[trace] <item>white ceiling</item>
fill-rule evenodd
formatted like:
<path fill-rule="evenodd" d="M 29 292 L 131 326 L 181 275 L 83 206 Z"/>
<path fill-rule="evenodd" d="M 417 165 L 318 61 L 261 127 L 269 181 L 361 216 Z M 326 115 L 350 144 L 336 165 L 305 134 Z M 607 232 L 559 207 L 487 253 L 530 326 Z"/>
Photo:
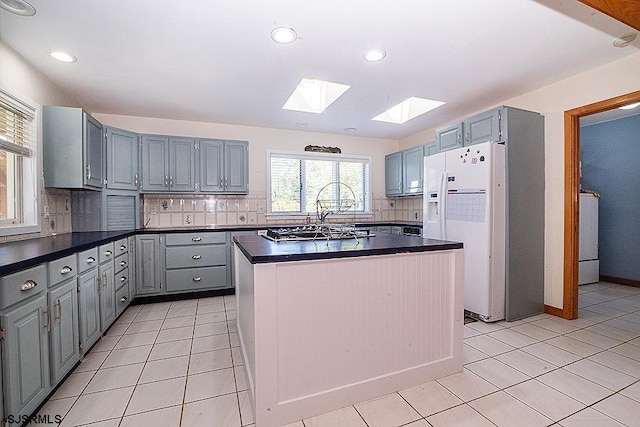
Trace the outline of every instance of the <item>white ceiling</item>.
<path fill-rule="evenodd" d="M 344 128 L 357 128 L 353 135 L 398 139 L 434 127 L 585 70 L 639 52 L 640 39 L 625 49 L 611 47 L 614 37 L 634 30 L 574 0 L 322 0 L 222 1 L 200 0 L 181 2 L 149 0 L 29 0 L 38 12 L 32 17 L 20 17 L 0 9 L 0 38 L 92 112 L 295 129 L 297 123 L 307 123 L 305 130 L 345 134 Z M 322 114 L 294 112 L 280 109 L 302 77 L 316 78 L 353 86 Z M 446 105 L 401 125 L 378 122 L 370 119 L 410 96 L 446 101 Z M 269 36 L 276 26 L 293 26 L 300 38 L 291 45 L 276 45 Z M 75 65 L 55 62 L 47 53 L 59 49 L 68 51 L 79 58 Z M 379 63 L 366 63 L 362 57 L 369 48 L 386 49 L 387 58 Z"/>

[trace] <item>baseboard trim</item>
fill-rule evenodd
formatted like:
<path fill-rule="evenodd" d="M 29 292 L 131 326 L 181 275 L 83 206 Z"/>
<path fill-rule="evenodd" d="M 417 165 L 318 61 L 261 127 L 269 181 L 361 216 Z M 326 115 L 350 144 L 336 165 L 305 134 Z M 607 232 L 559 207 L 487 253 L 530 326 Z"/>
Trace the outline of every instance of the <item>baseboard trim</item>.
<path fill-rule="evenodd" d="M 621 278 L 611 276 L 601 275 L 600 275 L 598 280 L 602 281 L 620 284 L 632 286 L 636 287 L 640 287 L 640 281 Z"/>
<path fill-rule="evenodd" d="M 563 309 L 547 305 L 544 305 L 544 312 L 551 315 L 559 317 L 563 317 Z"/>

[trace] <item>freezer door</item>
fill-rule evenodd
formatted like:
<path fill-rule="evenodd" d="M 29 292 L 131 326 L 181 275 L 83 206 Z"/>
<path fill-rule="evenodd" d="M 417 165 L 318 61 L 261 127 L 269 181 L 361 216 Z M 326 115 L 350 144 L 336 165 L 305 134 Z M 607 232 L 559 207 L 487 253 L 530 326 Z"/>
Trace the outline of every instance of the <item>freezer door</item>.
<path fill-rule="evenodd" d="M 446 208 L 446 240 L 459 241 L 464 244 L 465 264 L 465 310 L 478 314 L 484 321 L 496 321 L 504 318 L 505 300 L 505 238 L 504 145 L 493 143 L 485 143 L 446 152 L 447 177 Z"/>
<path fill-rule="evenodd" d="M 443 231 L 445 225 L 441 222 L 445 219 L 441 213 L 441 192 L 443 188 L 445 173 L 445 152 L 429 156 L 424 158 L 424 170 L 423 223 L 423 238 L 444 239 Z"/>

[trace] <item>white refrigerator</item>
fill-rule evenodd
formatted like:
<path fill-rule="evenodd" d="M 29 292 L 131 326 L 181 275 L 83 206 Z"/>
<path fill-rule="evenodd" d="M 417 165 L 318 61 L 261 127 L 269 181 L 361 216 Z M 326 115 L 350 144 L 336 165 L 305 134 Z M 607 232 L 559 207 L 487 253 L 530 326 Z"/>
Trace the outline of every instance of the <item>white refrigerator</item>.
<path fill-rule="evenodd" d="M 505 318 L 505 230 L 506 226 L 505 207 L 505 145 L 493 141 L 435 154 L 424 158 L 424 176 L 423 237 L 462 242 L 464 246 L 465 271 L 464 282 L 464 307 L 472 316 L 487 322 L 494 322 Z"/>

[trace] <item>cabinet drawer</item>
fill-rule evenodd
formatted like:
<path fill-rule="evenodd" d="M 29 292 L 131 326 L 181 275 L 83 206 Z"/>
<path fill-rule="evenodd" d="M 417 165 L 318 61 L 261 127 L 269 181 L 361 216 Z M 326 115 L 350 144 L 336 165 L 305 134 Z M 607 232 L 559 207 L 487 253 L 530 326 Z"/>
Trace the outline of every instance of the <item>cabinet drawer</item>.
<path fill-rule="evenodd" d="M 77 259 L 75 254 L 55 260 L 48 263 L 49 287 L 54 286 L 69 278 L 75 277 L 77 273 Z"/>
<path fill-rule="evenodd" d="M 129 283 L 129 270 L 130 269 L 126 268 L 116 274 L 115 277 L 115 289 L 119 289 L 123 286 Z"/>
<path fill-rule="evenodd" d="M 114 262 L 115 266 L 115 272 L 118 272 L 123 269 L 128 267 L 129 259 L 127 252 L 116 257 Z"/>
<path fill-rule="evenodd" d="M 115 257 L 114 249 L 114 245 L 113 242 L 111 242 L 106 244 L 99 246 L 98 251 L 99 263 L 101 264 Z"/>
<path fill-rule="evenodd" d="M 77 257 L 78 267 L 78 274 L 82 273 L 98 265 L 98 248 L 96 247 L 78 253 Z"/>
<path fill-rule="evenodd" d="M 201 267 L 212 266 L 224 266 L 226 263 L 226 245 L 202 245 L 204 246 L 182 247 L 166 247 L 166 268 L 170 269 L 175 268 Z"/>
<path fill-rule="evenodd" d="M 203 289 L 224 287 L 227 285 L 226 280 L 226 267 L 220 266 L 218 267 L 211 267 L 184 269 L 170 270 L 166 271 L 166 292 L 176 292 L 195 291 Z"/>
<path fill-rule="evenodd" d="M 44 263 L 38 266 L 17 272 L 0 278 L 0 292 L 2 292 L 1 307 L 3 309 L 39 293 L 46 288 L 46 272 Z"/>
<path fill-rule="evenodd" d="M 116 257 L 117 256 L 128 252 L 128 240 L 127 238 L 123 238 L 114 242 L 114 248 Z"/>
<path fill-rule="evenodd" d="M 165 238 L 166 246 L 185 245 L 198 245 L 205 244 L 226 243 L 226 232 L 204 232 L 202 233 L 176 233 L 166 234 Z"/>
<path fill-rule="evenodd" d="M 129 297 L 129 285 L 125 283 L 125 286 L 121 287 L 116 293 L 116 317 L 118 317 L 126 308 L 130 304 Z"/>

